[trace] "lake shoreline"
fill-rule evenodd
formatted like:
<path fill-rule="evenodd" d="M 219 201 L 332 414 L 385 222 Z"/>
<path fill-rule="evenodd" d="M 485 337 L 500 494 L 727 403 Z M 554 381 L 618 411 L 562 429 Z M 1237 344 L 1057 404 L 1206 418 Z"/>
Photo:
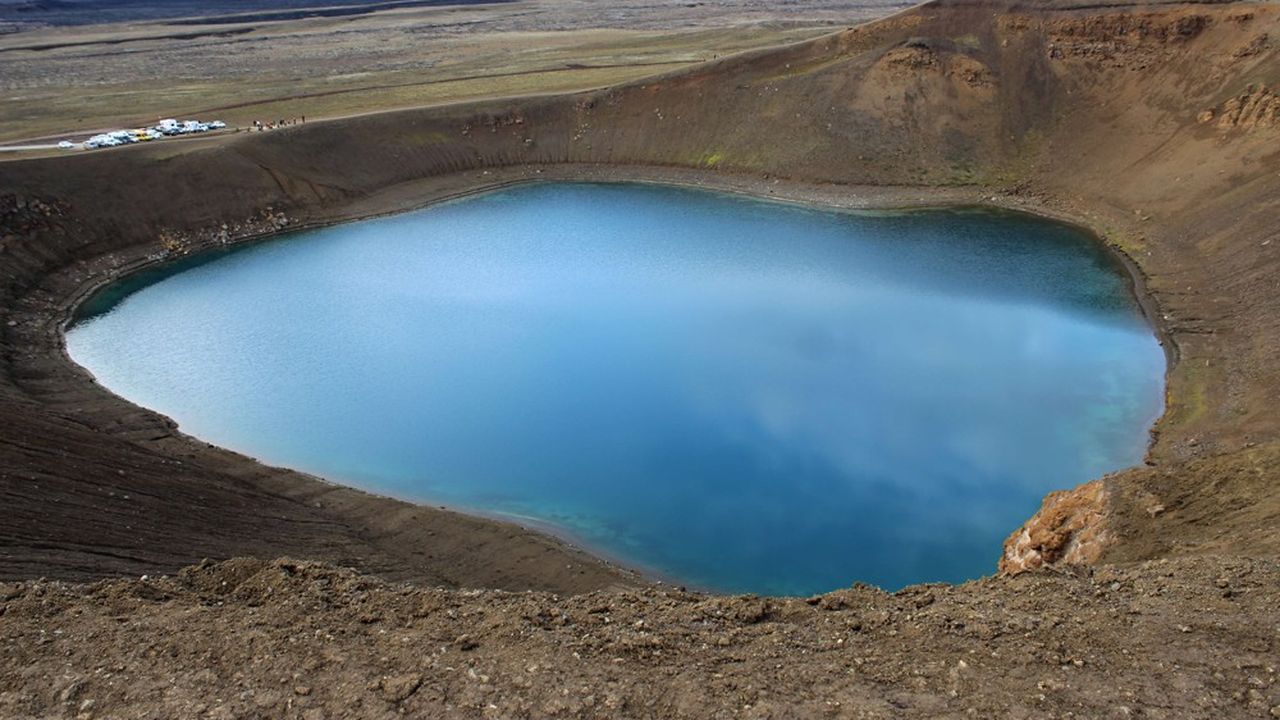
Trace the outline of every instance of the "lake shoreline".
<path fill-rule="evenodd" d="M 1128 270 L 1134 292 L 1143 287 L 1143 277 L 1129 257 L 1076 217 L 1018 196 L 992 195 L 990 189 L 978 187 L 867 186 L 807 183 L 777 178 L 668 167 L 608 165 L 534 165 L 467 172 L 402 184 L 372 195 L 330 217 L 302 223 L 291 221 L 230 238 L 216 237 L 186 245 L 181 253 L 161 256 L 150 254 L 114 263 L 109 273 L 97 272 L 77 282 L 73 291 L 62 296 L 56 310 L 56 339 L 61 370 L 88 382 L 88 391 L 109 396 L 110 402 L 125 406 L 127 415 L 152 415 L 162 423 L 185 455 L 195 450 L 191 457 L 213 456 L 220 466 L 229 462 L 238 474 L 270 475 L 272 490 L 290 498 L 336 495 L 330 502 L 347 507 L 343 513 L 370 524 L 376 533 L 383 523 L 371 519 L 383 512 L 401 513 L 412 507 L 431 514 L 436 529 L 419 528 L 412 536 L 449 532 L 459 517 L 469 521 L 457 541 L 462 543 L 478 522 L 490 533 L 504 535 L 517 546 L 542 547 L 549 543 L 591 568 L 591 583 L 632 585 L 663 581 L 656 574 L 621 565 L 614 559 L 578 543 L 571 533 L 557 533 L 479 514 L 457 512 L 444 507 L 420 505 L 346 486 L 317 476 L 263 464 L 250 457 L 214 446 L 181 432 L 170 418 L 133 404 L 97 384 L 91 373 L 71 359 L 66 350 L 65 333 L 82 304 L 106 287 L 138 273 L 209 250 L 252 244 L 272 239 L 280 234 L 401 213 L 531 182 L 552 181 L 659 184 L 742 196 L 754 199 L 854 211 L 909 211 L 944 208 L 983 207 L 1014 211 L 1071 224 L 1097 240 Z M 1158 317 L 1151 314 L 1151 300 L 1136 295 L 1145 314 L 1157 329 L 1161 327 Z M 514 571 L 501 559 L 489 558 L 501 575 Z M 1165 335 L 1156 330 L 1162 346 L 1171 347 Z M 525 568 L 539 574 L 546 568 Z M 391 578 L 400 573 L 381 571 Z M 992 557 L 992 573 L 999 556 Z"/>

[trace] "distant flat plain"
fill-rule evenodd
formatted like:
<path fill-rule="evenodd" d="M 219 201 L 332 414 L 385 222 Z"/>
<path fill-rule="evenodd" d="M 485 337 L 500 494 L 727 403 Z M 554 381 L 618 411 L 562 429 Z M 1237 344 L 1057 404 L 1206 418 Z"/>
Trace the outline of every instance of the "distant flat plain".
<path fill-rule="evenodd" d="M 619 3 L 581 0 L 525 0 L 514 2 L 441 6 L 378 4 L 379 9 L 357 14 L 264 20 L 262 13 L 80 25 L 0 22 L 0 143 L 77 139 L 104 129 L 152 124 L 164 116 L 222 120 L 235 127 L 304 116 L 311 119 L 481 98 L 561 92 L 599 87 L 673 70 L 735 52 L 808 38 L 891 13 L 910 4 L 899 0 L 814 0 L 800 4 L 742 0 L 627 0 Z"/>

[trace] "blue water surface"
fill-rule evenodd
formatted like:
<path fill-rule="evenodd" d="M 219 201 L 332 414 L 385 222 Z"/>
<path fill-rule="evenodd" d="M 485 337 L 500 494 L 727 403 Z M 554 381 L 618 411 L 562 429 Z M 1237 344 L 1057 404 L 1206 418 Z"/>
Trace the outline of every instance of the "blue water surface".
<path fill-rule="evenodd" d="M 1161 411 L 1164 357 L 1112 259 L 1076 229 L 1024 216 L 978 210 L 859 214 L 791 206 L 668 187 L 560 183 L 517 187 L 396 216 L 303 232 L 127 281 L 95 300 L 67 336 L 71 356 L 123 397 L 174 417 L 184 431 L 265 460 L 392 496 L 538 520 L 625 562 L 682 583 L 716 590 L 808 595 L 861 581 L 893 588 L 920 581 L 960 581 L 992 572 L 1005 536 L 1038 508 L 1042 495 L 1142 461 L 1150 425 Z"/>

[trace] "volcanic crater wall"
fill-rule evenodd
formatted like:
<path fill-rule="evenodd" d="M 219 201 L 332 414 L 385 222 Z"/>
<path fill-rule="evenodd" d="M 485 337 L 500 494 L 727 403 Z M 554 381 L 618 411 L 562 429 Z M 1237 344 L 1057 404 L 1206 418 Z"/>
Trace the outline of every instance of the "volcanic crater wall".
<path fill-rule="evenodd" d="M 68 300 L 94 284 L 141 264 L 224 242 L 390 210 L 556 168 L 695 168 L 704 177 L 842 185 L 955 188 L 1085 223 L 1136 264 L 1173 357 L 1167 402 L 1146 466 L 1047 499 L 1044 511 L 1012 535 L 1002 564 L 1011 571 L 1050 562 L 1093 562 L 1201 552 L 1276 553 L 1280 495 L 1276 490 L 1280 327 L 1280 164 L 1274 88 L 1280 86 L 1280 8 L 1266 4 L 1113 5 L 941 2 L 804 43 L 752 52 L 632 84 L 588 92 L 379 113 L 208 142 L 171 142 L 79 156 L 0 163 L 0 404 L 0 491 L 10 511 L 0 516 L 0 576 L 58 575 L 74 577 L 173 567 L 207 556 L 290 553 L 343 561 L 374 572 L 446 584 L 578 590 L 633 580 L 551 541 L 532 550 L 508 527 L 395 503 L 393 512 L 362 495 L 312 483 L 175 435 L 168 421 L 106 395 L 62 357 L 60 329 Z M 518 560 L 546 560 L 492 564 L 499 547 Z"/>

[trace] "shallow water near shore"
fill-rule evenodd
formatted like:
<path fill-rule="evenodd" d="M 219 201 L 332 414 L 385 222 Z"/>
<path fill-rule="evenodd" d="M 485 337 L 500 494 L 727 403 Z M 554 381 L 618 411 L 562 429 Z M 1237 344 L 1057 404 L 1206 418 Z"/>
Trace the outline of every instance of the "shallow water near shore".
<path fill-rule="evenodd" d="M 939 210 L 875 215 L 837 212 L 666 187 L 559 183 L 516 187 L 395 216 L 308 231 L 131 278 L 91 299 L 66 337 L 71 356 L 122 397 L 172 416 L 187 433 L 262 459 L 384 494 L 544 522 L 615 558 L 680 582 L 715 590 L 804 595 L 864 581 L 892 589 L 914 582 L 964 580 L 993 572 L 1004 538 L 1037 509 L 1043 495 L 1140 462 L 1161 403 L 1165 358 L 1113 259 L 1079 230 L 1031 217 L 986 211 Z"/>

